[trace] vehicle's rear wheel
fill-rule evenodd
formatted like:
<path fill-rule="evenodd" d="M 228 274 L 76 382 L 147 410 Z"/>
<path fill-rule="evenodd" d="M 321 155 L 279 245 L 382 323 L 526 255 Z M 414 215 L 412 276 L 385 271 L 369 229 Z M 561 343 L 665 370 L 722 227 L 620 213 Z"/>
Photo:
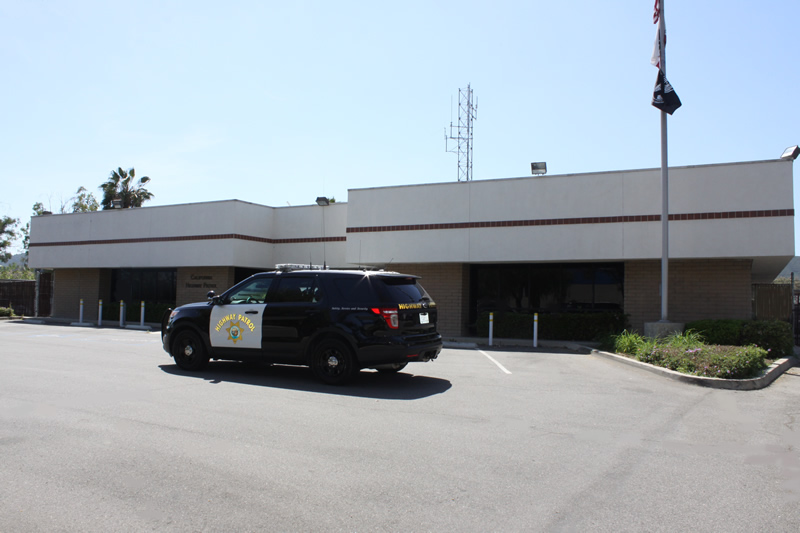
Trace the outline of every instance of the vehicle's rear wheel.
<path fill-rule="evenodd" d="M 358 370 L 355 358 L 352 352 L 348 346 L 342 342 L 336 339 L 325 339 L 315 349 L 312 357 L 311 366 L 312 370 L 317 377 L 326 383 L 336 385 L 344 384 L 354 376 Z"/>
<path fill-rule="evenodd" d="M 398 373 L 406 367 L 408 363 L 404 362 L 405 363 L 395 363 L 391 364 L 381 365 L 374 367 L 378 372 L 385 373 Z"/>
<path fill-rule="evenodd" d="M 209 361 L 209 357 L 201 340 L 197 334 L 189 330 L 178 333 L 172 347 L 172 355 L 178 367 L 184 370 L 195 371 L 201 370 L 205 368 Z"/>

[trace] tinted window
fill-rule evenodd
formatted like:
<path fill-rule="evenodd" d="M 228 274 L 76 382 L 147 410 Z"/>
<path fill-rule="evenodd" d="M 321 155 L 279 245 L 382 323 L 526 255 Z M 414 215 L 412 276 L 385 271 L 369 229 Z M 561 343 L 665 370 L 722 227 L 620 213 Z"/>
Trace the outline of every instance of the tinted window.
<path fill-rule="evenodd" d="M 373 294 L 369 280 L 366 276 L 347 276 L 349 277 L 338 278 L 333 280 L 333 284 L 343 300 L 352 303 L 369 303 L 374 304 L 376 299 Z"/>
<path fill-rule="evenodd" d="M 416 278 L 384 277 L 379 277 L 378 280 L 384 287 L 388 301 L 401 303 L 408 302 L 418 302 L 424 299 L 430 299 L 428 295 L 421 285 L 418 284 Z"/>
<path fill-rule="evenodd" d="M 111 275 L 111 300 L 131 302 L 142 300 L 153 302 L 173 303 L 176 299 L 177 281 L 177 269 L 113 269 Z"/>
<path fill-rule="evenodd" d="M 279 302 L 302 302 L 313 303 L 319 301 L 319 292 L 315 277 L 289 277 L 279 279 L 277 288 L 274 294 L 270 297 L 270 301 Z"/>

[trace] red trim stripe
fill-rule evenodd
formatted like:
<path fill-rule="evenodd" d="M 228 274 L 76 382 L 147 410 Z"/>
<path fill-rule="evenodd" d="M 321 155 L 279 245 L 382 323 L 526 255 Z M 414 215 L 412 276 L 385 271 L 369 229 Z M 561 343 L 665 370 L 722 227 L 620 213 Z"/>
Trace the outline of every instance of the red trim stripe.
<path fill-rule="evenodd" d="M 472 229 L 498 227 L 540 226 L 561 225 L 598 224 L 620 223 L 655 222 L 661 221 L 661 215 L 628 215 L 620 216 L 522 220 L 494 221 L 451 223 L 408 225 L 387 226 L 347 227 L 347 233 L 360 233 L 454 229 Z M 757 218 L 794 216 L 794 209 L 781 209 L 777 210 L 741 211 L 673 214 L 669 216 L 670 221 L 723 219 L 736 218 Z"/>
<path fill-rule="evenodd" d="M 117 239 L 109 239 L 55 242 L 30 243 L 30 247 L 65 246 L 88 245 L 127 244 L 164 242 L 192 241 L 233 239 L 270 244 L 284 244 L 307 243 L 330 242 L 342 242 L 346 241 L 346 237 L 318 237 L 300 238 L 272 239 L 247 235 L 237 234 L 212 234 L 210 235 L 174 236 Z"/>

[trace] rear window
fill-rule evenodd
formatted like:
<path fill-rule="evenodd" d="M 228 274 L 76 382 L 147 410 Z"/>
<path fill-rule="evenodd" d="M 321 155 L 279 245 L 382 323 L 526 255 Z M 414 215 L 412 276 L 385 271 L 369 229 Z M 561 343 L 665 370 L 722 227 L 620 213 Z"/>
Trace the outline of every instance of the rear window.
<path fill-rule="evenodd" d="M 416 278 L 388 277 L 378 277 L 376 281 L 383 286 L 385 291 L 384 300 L 399 303 L 416 303 L 425 300 L 430 300 L 429 296 L 422 286 L 418 284 Z"/>

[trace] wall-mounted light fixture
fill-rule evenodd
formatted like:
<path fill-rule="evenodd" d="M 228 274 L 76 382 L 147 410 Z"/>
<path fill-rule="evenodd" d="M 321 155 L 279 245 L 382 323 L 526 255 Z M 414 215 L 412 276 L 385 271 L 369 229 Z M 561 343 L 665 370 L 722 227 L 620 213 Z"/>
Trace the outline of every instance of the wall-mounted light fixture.
<path fill-rule="evenodd" d="M 322 206 L 328 206 L 330 202 L 328 198 L 326 197 L 321 196 L 316 198 L 316 201 L 317 205 Z"/>
<path fill-rule="evenodd" d="M 547 173 L 547 167 L 546 162 L 531 162 L 531 173 L 534 175 L 542 175 Z"/>
<path fill-rule="evenodd" d="M 800 148 L 796 145 L 787 148 L 781 156 L 781 159 L 788 160 L 795 160 L 800 154 Z"/>

